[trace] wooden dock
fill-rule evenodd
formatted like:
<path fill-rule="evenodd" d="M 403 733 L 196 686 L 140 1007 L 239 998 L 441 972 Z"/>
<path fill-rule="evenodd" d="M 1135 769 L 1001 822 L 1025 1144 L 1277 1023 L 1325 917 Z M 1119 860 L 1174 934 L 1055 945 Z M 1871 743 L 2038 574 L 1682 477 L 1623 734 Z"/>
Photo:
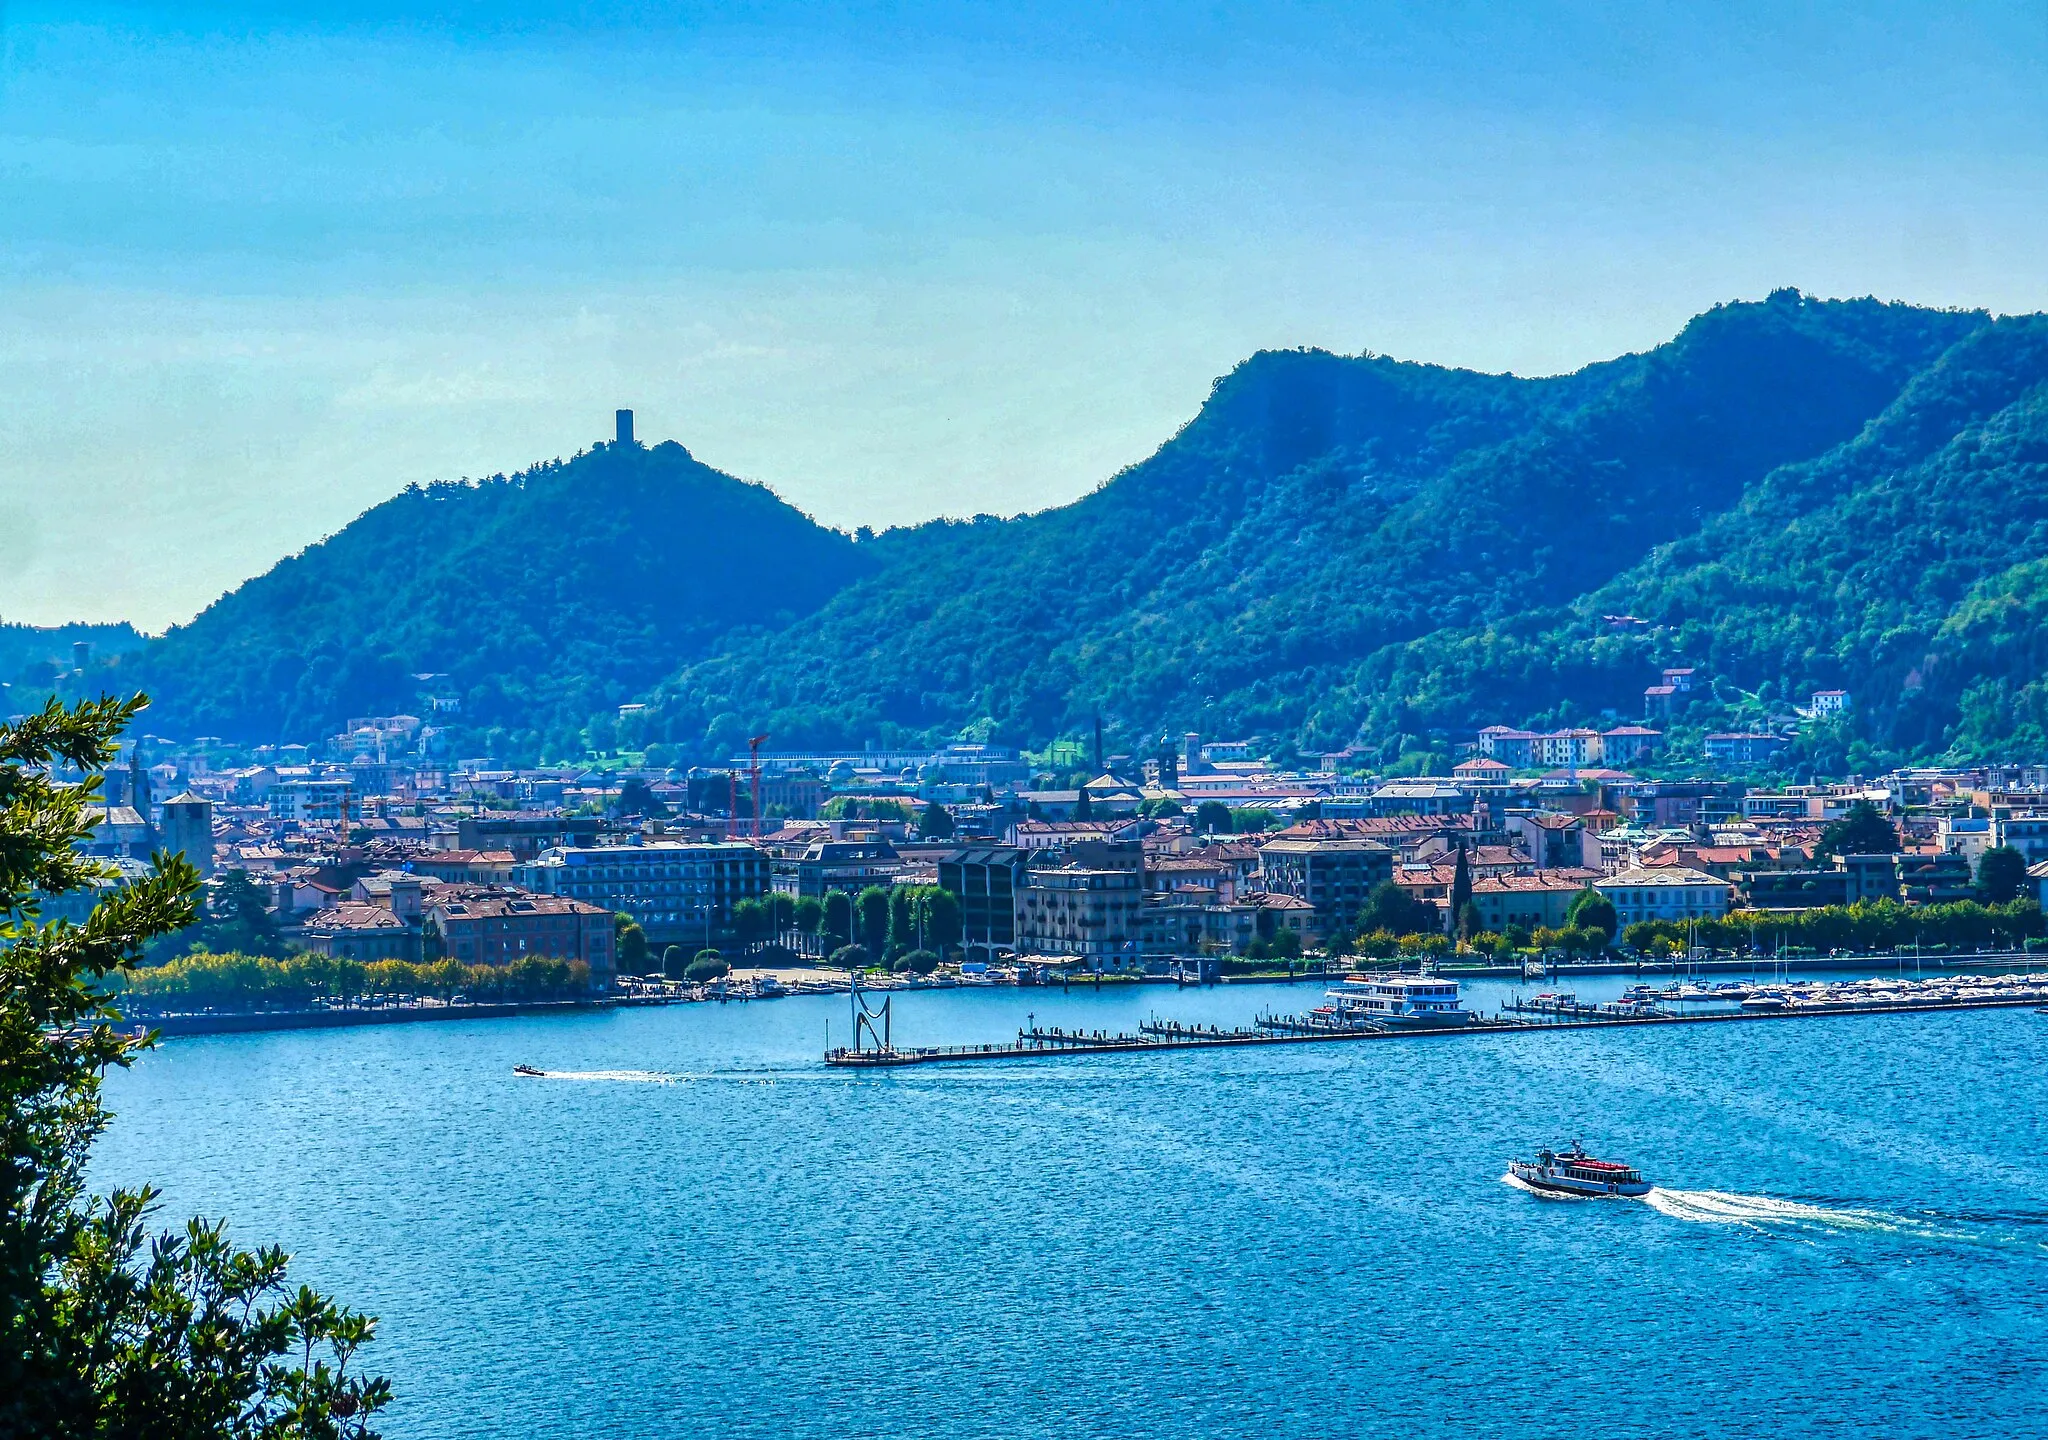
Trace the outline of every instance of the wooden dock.
<path fill-rule="evenodd" d="M 2037 998 L 1987 998 L 1923 1004 L 1875 1004 L 1775 1011 L 1741 1011 L 1706 1014 L 1475 1020 L 1468 1025 L 1406 1028 L 1223 1029 L 1150 1020 L 1136 1033 L 1070 1032 L 1049 1028 L 1020 1029 L 1017 1041 L 968 1046 L 837 1048 L 825 1052 L 824 1061 L 829 1066 L 870 1069 L 924 1064 L 1323 1043 L 1433 1039 L 1510 1034 L 1522 1035 L 1565 1030 L 1686 1026 L 1828 1018 L 1856 1015 L 1911 1014 L 1990 1009 L 2041 1009 L 2043 1000 Z"/>

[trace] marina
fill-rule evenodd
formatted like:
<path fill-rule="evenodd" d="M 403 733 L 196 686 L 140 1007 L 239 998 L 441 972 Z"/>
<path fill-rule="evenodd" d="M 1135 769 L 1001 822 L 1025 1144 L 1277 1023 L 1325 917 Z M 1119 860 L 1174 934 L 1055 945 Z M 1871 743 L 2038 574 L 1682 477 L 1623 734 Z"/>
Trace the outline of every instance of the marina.
<path fill-rule="evenodd" d="M 1491 1019 L 1461 1008 L 1455 982 L 1438 982 L 1425 990 L 1437 1022 L 1413 1024 L 1408 1013 L 1346 1008 L 1339 998 L 1304 1015 L 1260 1015 L 1252 1025 L 1233 1027 L 1148 1018 L 1130 1031 L 1073 1031 L 1029 1024 L 1011 1041 L 975 1045 L 897 1046 L 892 1042 L 892 999 L 872 1008 L 854 989 L 855 1045 L 826 1049 L 824 1063 L 837 1068 L 876 1069 L 926 1064 L 1416 1038 L 1516 1034 L 1605 1027 L 1684 1026 L 1852 1015 L 1890 1015 L 1985 1009 L 2043 1009 L 2048 999 L 2048 976 L 2015 974 L 1995 977 L 1946 977 L 1917 981 L 1877 979 L 1765 987 L 1745 993 L 1735 1008 L 1673 1012 L 1639 997 L 1583 1005 L 1569 992 L 1509 999 Z M 1344 981 L 1331 997 L 1374 993 L 1392 977 L 1358 977 Z M 1704 997 L 1724 1005 L 1731 1003 L 1731 991 Z"/>

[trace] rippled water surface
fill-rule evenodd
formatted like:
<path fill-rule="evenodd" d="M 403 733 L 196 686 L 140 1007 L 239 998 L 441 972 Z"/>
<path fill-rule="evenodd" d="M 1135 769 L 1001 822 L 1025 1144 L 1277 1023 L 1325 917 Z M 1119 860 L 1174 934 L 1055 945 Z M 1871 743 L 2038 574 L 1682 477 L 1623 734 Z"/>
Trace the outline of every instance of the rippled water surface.
<path fill-rule="evenodd" d="M 159 1182 L 172 1209 L 230 1215 L 241 1239 L 286 1242 L 302 1277 L 383 1318 L 374 1360 L 398 1387 L 391 1436 L 1440 1436 L 1968 1436 L 2048 1434 L 2048 1017 L 2020 1010 L 1007 1062 L 862 1075 L 824 1070 L 815 1057 L 849 1035 L 844 997 L 552 1018 L 174 1040 L 109 1085 L 119 1117 L 100 1150 L 99 1182 Z M 896 999 L 899 1043 L 1001 1040 L 1024 1021 L 1119 1029 L 1152 1012 L 1228 1024 L 1311 1001 L 1306 989 L 928 992 Z M 1570 1137 L 1641 1165 L 1661 1187 L 1647 1202 L 1544 1200 L 1504 1180 L 1507 1158 Z M 522 1080 L 517 1062 L 568 1075 Z M 1506 988 L 1467 986 L 1488 1007 Z"/>

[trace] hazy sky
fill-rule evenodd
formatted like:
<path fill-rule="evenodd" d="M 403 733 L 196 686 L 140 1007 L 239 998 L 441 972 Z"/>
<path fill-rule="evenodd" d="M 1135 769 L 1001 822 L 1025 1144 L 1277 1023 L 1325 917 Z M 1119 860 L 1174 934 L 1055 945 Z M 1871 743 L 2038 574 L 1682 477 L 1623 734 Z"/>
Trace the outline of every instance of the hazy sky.
<path fill-rule="evenodd" d="M 1150 451 L 1198 408 L 1212 380 L 1258 347 L 1309 345 L 1540 374 L 1658 343 L 1705 306 L 1782 286 L 2013 311 L 2048 308 L 2048 6 L 1536 5 L 780 5 L 0 7 L 0 616 L 15 620 L 124 619 L 161 629 L 410 482 L 510 470 L 607 436 L 615 406 L 636 408 L 642 439 L 671 438 L 840 526 L 1036 508 L 1069 500 Z"/>

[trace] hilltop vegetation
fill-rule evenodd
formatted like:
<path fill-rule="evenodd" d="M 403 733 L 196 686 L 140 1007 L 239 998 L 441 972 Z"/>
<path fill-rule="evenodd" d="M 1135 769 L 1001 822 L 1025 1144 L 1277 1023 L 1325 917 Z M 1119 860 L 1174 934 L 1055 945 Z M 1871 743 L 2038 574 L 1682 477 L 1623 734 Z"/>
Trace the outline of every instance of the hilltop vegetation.
<path fill-rule="evenodd" d="M 933 524 L 878 540 L 879 568 L 798 629 L 743 643 L 691 667 L 661 691 L 658 732 L 685 745 L 743 717 L 793 742 L 970 731 L 1023 740 L 1082 731 L 1097 711 L 1122 744 L 1142 744 L 1150 726 L 1275 735 L 1308 749 L 1364 740 L 1386 761 L 1488 722 L 1639 711 L 1642 685 L 1660 663 L 1715 662 L 1714 637 L 1743 623 L 1704 599 L 1694 610 L 1673 590 L 1654 630 L 1627 638 L 1599 633 L 1599 614 L 1655 601 L 1653 592 L 1750 533 L 1714 524 L 1756 503 L 1755 528 L 1783 513 L 1772 484 L 1783 468 L 1832 456 L 1880 416 L 1892 416 L 1900 450 L 1941 445 L 1960 422 L 2039 368 L 2028 346 L 1984 346 L 1983 399 L 1914 392 L 1913 379 L 1991 323 L 1987 316 L 1864 302 L 1815 302 L 1786 291 L 1766 301 L 1709 311 L 1665 347 L 1550 381 L 1484 376 L 1380 359 L 1297 353 L 1258 355 L 1220 382 L 1199 417 L 1154 456 L 1075 505 L 1015 520 Z M 1847 678 L 1839 665 L 1779 666 L 1781 685 Z M 1848 489 L 1870 485 L 1896 451 L 1881 450 Z M 1763 606 L 1803 624 L 1781 586 Z"/>
<path fill-rule="evenodd" d="M 215 605 L 133 667 L 165 692 L 157 728 L 303 740 L 351 714 L 403 707 L 414 671 L 448 671 L 473 723 L 555 754 L 661 740 L 682 757 L 722 758 L 760 730 L 789 747 L 976 737 L 1026 745 L 1084 732 L 1099 713 L 1116 748 L 1148 748 L 1161 729 L 1264 735 L 1306 751 L 1360 742 L 1379 764 L 1411 767 L 1486 723 L 1558 724 L 1640 714 L 1642 688 L 1663 664 L 1697 665 L 1707 684 L 1682 728 L 1765 717 L 1825 686 L 1854 692 L 1852 717 L 1802 739 L 1798 763 L 1833 766 L 1939 753 L 2048 756 L 2048 640 L 2048 321 L 1781 293 L 1704 313 L 1668 344 L 1561 377 L 1534 380 L 1310 351 L 1261 353 L 1220 380 L 1201 412 L 1152 456 L 1073 504 L 1011 519 L 944 520 L 855 541 L 816 526 L 765 491 L 698 466 L 679 447 L 599 452 L 508 480 L 410 491 Z M 615 706 L 637 698 L 649 709 L 615 724 Z"/>
<path fill-rule="evenodd" d="M 785 627 L 839 590 L 864 568 L 851 539 L 815 523 L 764 488 L 733 479 L 696 462 L 679 444 L 649 448 L 609 446 L 507 477 L 409 488 L 328 538 L 237 589 L 151 647 L 119 677 L 157 695 L 150 725 L 165 734 L 211 733 L 248 741 L 317 740 L 356 715 L 414 712 L 424 688 L 460 699 L 459 722 L 513 749 L 580 751 L 583 725 L 743 632 Z"/>
<path fill-rule="evenodd" d="M 89 646 L 94 659 L 101 660 L 144 648 L 145 639 L 130 623 L 102 624 L 78 623 L 45 627 L 8 622 L 0 624 L 0 681 L 23 687 L 24 694 L 38 698 L 60 672 L 71 669 L 75 663 L 74 646 L 81 641 Z"/>

